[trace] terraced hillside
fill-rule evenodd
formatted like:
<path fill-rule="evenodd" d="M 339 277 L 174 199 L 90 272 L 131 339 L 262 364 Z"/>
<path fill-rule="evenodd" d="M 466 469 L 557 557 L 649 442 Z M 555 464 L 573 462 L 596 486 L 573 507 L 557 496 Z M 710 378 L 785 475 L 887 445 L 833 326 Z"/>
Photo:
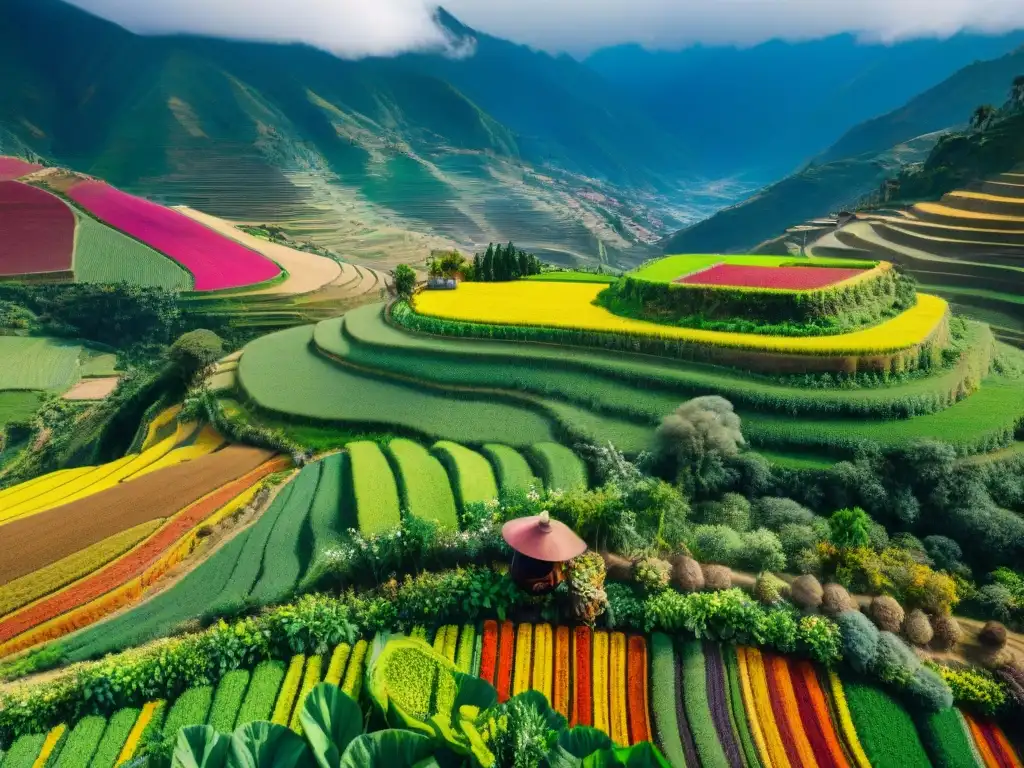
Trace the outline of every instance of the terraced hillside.
<path fill-rule="evenodd" d="M 601 350 L 508 341 L 444 338 L 411 332 L 391 321 L 381 305 L 368 305 L 312 327 L 299 328 L 259 339 L 245 349 L 238 369 L 240 390 L 258 410 L 297 420 L 371 427 L 478 444 L 493 441 L 518 446 L 560 438 L 570 443 L 579 436 L 597 442 L 610 440 L 630 454 L 648 448 L 655 426 L 684 400 L 700 395 L 719 394 L 733 402 L 743 419 L 745 435 L 759 448 L 826 451 L 842 457 L 863 444 L 897 446 L 919 438 L 945 439 L 965 454 L 993 450 L 1012 441 L 1024 411 L 1024 355 L 995 341 L 982 323 L 958 324 L 955 361 L 906 380 L 848 389 L 822 389 L 725 368 Z M 993 356 L 1003 364 L 993 369 Z M 345 398 L 328 395 L 345 391 Z"/>
<path fill-rule="evenodd" d="M 256 523 L 229 541 L 172 586 L 136 608 L 64 641 L 69 658 L 86 659 L 165 635 L 181 623 L 201 615 L 230 614 L 242 606 L 274 604 L 322 579 L 336 549 L 348 545 L 350 528 L 367 537 L 396 530 L 404 513 L 458 530 L 457 506 L 495 499 L 500 488 L 530 489 L 534 472 L 544 486 L 555 489 L 586 482 L 586 470 L 580 459 L 562 446 L 542 444 L 520 451 L 502 444 L 481 452 L 456 443 L 439 442 L 432 446 L 397 438 L 386 445 L 363 441 L 350 442 L 344 451 L 306 465 L 281 489 Z M 520 461 L 531 468 L 531 476 L 510 476 L 503 467 Z"/>
<path fill-rule="evenodd" d="M 925 286 L 948 299 L 966 312 L 990 323 L 1000 339 L 1020 346 L 1024 345 L 1024 170 L 1002 174 L 946 195 L 938 202 L 920 202 L 906 209 L 858 214 L 855 220 L 834 231 L 827 231 L 806 249 L 811 255 L 853 258 L 881 258 L 903 266 Z"/>

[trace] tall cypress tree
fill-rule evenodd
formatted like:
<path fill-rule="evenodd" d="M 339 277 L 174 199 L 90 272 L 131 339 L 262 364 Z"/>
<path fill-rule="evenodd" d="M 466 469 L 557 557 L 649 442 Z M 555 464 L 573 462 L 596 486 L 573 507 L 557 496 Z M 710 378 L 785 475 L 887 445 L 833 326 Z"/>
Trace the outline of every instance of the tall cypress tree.
<path fill-rule="evenodd" d="M 494 251 L 493 244 L 490 244 L 482 260 L 482 275 L 480 280 L 484 282 L 490 282 L 494 280 Z"/>
<path fill-rule="evenodd" d="M 495 245 L 494 268 L 494 280 L 499 282 L 507 280 L 507 273 L 506 269 L 507 265 L 505 259 L 505 253 L 501 244 Z"/>
<path fill-rule="evenodd" d="M 517 255 L 518 259 L 519 277 L 527 277 L 530 273 L 530 267 L 528 254 L 524 250 L 519 250 Z"/>
<path fill-rule="evenodd" d="M 475 253 L 474 256 L 472 270 L 472 280 L 477 281 L 482 281 L 481 273 L 482 271 L 481 262 L 481 257 L 479 253 Z"/>

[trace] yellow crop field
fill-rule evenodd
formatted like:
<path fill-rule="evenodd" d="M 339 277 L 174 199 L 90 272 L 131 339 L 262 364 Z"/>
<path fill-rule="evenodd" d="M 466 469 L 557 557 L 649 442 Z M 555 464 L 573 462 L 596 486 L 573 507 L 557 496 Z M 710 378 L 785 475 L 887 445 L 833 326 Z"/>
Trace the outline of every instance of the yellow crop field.
<path fill-rule="evenodd" d="M 919 293 L 917 306 L 896 317 L 870 328 L 836 336 L 792 337 L 722 332 L 669 326 L 618 316 L 593 303 L 605 286 L 597 284 L 521 281 L 501 283 L 463 283 L 455 291 L 422 291 L 414 297 L 414 310 L 424 315 L 458 321 L 560 328 L 674 339 L 711 345 L 795 354 L 834 355 L 895 352 L 912 347 L 928 339 L 942 323 L 948 312 L 948 305 L 942 298 Z"/>
<path fill-rule="evenodd" d="M 169 424 L 177 416 L 181 409 L 181 405 L 176 405 L 166 409 L 156 416 L 151 422 L 147 430 L 147 436 L 141 448 L 145 450 L 151 447 L 158 442 L 157 438 L 158 432 Z"/>
<path fill-rule="evenodd" d="M 950 217 L 996 221 L 1010 221 L 1019 222 L 1024 221 L 1024 216 L 1003 215 L 978 212 L 954 208 L 938 203 L 929 203 L 926 202 L 917 204 L 913 207 L 925 213 Z"/>
<path fill-rule="evenodd" d="M 133 475 L 130 479 L 134 480 L 155 471 L 199 458 L 213 452 L 225 443 L 224 438 L 211 426 L 207 425 L 203 429 L 193 445 L 174 449 L 158 460 Z"/>
<path fill-rule="evenodd" d="M 95 467 L 82 467 L 73 469 L 56 471 L 8 488 L 0 496 L 0 521 L 3 521 L 5 512 L 25 500 L 50 491 L 80 476 L 92 471 Z"/>

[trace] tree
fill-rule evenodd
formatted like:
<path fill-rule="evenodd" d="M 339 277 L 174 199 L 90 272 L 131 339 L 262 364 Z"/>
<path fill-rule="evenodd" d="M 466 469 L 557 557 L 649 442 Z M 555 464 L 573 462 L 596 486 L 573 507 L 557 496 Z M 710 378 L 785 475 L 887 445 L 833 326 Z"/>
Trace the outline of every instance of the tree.
<path fill-rule="evenodd" d="M 406 264 L 398 264 L 391 274 L 393 278 L 396 291 L 400 297 L 407 298 L 411 296 L 415 288 L 416 282 L 416 276 L 414 270 Z"/>
<path fill-rule="evenodd" d="M 483 282 L 492 282 L 494 279 L 494 251 L 493 244 L 489 244 L 488 248 L 482 260 L 482 273 L 477 279 Z"/>
<path fill-rule="evenodd" d="M 530 273 L 530 264 L 528 254 L 524 251 L 520 250 L 518 253 L 518 257 L 519 277 L 527 277 Z"/>
<path fill-rule="evenodd" d="M 1011 91 L 1011 104 L 1016 108 L 1024 108 L 1024 74 L 1018 76 L 1014 79 Z"/>
<path fill-rule="evenodd" d="M 871 521 L 866 512 L 859 507 L 837 510 L 829 519 L 830 535 L 833 544 L 842 549 L 867 547 L 870 543 L 869 528 Z"/>
<path fill-rule="evenodd" d="M 982 105 L 977 107 L 972 116 L 970 122 L 970 127 L 976 131 L 983 132 L 991 125 L 996 113 L 996 109 L 991 105 Z"/>
<path fill-rule="evenodd" d="M 184 334 L 173 343 L 167 353 L 167 358 L 174 375 L 186 385 L 190 387 L 205 378 L 216 362 L 224 353 L 223 340 L 214 332 L 204 329 L 198 329 Z"/>
<path fill-rule="evenodd" d="M 679 406 L 674 413 L 664 418 L 656 433 L 657 443 L 655 459 L 662 471 L 674 477 L 686 490 L 690 496 L 710 490 L 726 475 L 725 459 L 736 456 L 745 442 L 741 430 L 741 421 L 730 402 L 718 396 L 706 396 L 693 399 Z"/>
<path fill-rule="evenodd" d="M 441 277 L 452 278 L 462 271 L 466 263 L 465 258 L 457 251 L 450 251 L 443 254 L 437 262 Z"/>
<path fill-rule="evenodd" d="M 474 255 L 472 270 L 472 274 L 469 279 L 480 281 L 482 272 L 482 260 L 481 255 L 478 253 Z"/>

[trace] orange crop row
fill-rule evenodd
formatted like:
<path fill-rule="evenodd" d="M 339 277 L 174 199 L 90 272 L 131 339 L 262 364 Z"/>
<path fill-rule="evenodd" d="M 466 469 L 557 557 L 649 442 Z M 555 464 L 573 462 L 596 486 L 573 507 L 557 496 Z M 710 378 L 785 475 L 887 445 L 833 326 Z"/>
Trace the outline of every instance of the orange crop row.
<path fill-rule="evenodd" d="M 570 715 L 570 634 L 568 626 L 557 626 L 555 633 L 554 666 L 553 697 L 552 707 L 568 719 Z"/>
<path fill-rule="evenodd" d="M 592 703 L 591 665 L 592 661 L 591 655 L 592 633 L 589 627 L 581 626 L 575 629 L 574 638 L 573 673 L 575 685 L 571 723 L 572 726 L 581 725 L 592 726 Z"/>
<path fill-rule="evenodd" d="M 635 744 L 639 742 L 652 740 L 650 729 L 648 679 L 648 662 L 647 645 L 643 635 L 630 635 L 628 643 L 627 687 L 630 744 Z"/>
<path fill-rule="evenodd" d="M 507 701 L 510 696 L 512 681 L 512 666 L 514 653 L 515 635 L 513 624 L 509 620 L 501 624 L 499 643 L 499 657 L 498 661 L 496 687 L 500 702 Z"/>
<path fill-rule="evenodd" d="M 481 648 L 480 677 L 491 685 L 495 685 L 495 676 L 498 648 L 498 624 L 491 619 L 484 622 Z"/>
<path fill-rule="evenodd" d="M 192 550 L 199 527 L 216 512 L 264 477 L 288 466 L 289 459 L 279 458 L 265 463 L 253 471 L 213 492 L 189 506 L 136 548 L 93 574 L 48 597 L 28 606 L 0 623 L 0 658 L 44 641 L 54 639 L 89 624 L 135 600 L 154 582 L 185 557 Z"/>

